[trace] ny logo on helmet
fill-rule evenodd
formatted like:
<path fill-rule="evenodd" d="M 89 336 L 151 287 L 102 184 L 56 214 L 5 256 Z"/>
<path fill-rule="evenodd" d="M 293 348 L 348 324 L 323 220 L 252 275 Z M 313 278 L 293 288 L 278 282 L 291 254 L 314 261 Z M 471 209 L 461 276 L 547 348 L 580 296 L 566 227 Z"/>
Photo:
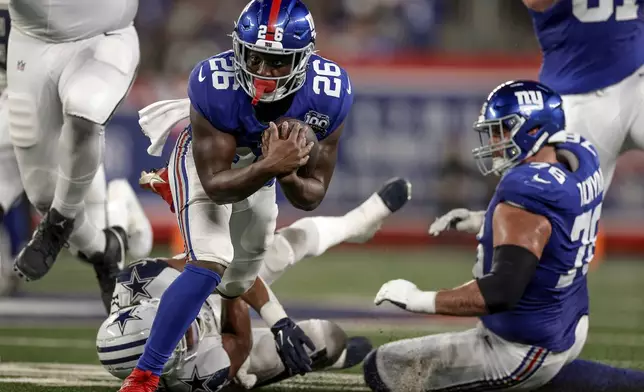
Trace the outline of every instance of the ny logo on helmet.
<path fill-rule="evenodd" d="M 522 110 L 530 111 L 535 110 L 540 110 L 544 108 L 544 101 L 542 92 L 537 90 L 538 91 L 518 91 L 514 93 Z"/>

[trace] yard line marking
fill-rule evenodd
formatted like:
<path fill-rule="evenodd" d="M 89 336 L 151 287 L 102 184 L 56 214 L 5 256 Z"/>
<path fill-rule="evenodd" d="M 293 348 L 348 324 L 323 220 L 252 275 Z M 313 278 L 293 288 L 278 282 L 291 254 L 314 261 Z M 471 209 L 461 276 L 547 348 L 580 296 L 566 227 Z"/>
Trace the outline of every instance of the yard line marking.
<path fill-rule="evenodd" d="M 27 347 L 54 348 L 90 349 L 96 349 L 96 345 L 94 341 L 88 340 L 74 339 L 39 338 L 14 336 L 0 336 L 0 346 L 10 347 L 8 346 Z"/>
<path fill-rule="evenodd" d="M 121 381 L 112 376 L 99 365 L 64 364 L 46 363 L 18 362 L 14 363 L 0 363 L 0 383 L 6 384 L 15 383 L 25 383 L 34 385 L 90 387 L 94 386 L 117 387 L 121 385 Z M 326 390 L 338 387 L 347 392 L 363 392 L 368 390 L 364 385 L 362 375 L 324 372 L 325 373 L 310 373 L 303 377 L 299 376 L 285 380 L 275 385 L 265 387 L 269 389 L 289 389 Z"/>

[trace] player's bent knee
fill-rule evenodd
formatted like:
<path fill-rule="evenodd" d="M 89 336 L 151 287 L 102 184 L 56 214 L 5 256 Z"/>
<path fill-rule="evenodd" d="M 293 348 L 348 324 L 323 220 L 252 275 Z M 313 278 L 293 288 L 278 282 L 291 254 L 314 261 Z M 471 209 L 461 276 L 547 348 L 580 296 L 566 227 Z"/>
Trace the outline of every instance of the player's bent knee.
<path fill-rule="evenodd" d="M 103 129 L 103 127 L 89 119 L 72 115 L 68 115 L 65 119 L 75 132 L 78 137 L 82 137 L 84 135 L 92 135 L 100 133 Z"/>
<path fill-rule="evenodd" d="M 368 354 L 365 358 L 363 362 L 363 372 L 364 380 L 366 384 L 372 391 L 379 392 L 390 392 L 380 376 L 378 371 L 376 358 L 378 354 L 378 349 L 375 349 Z"/>
<path fill-rule="evenodd" d="M 91 78 L 80 78 L 71 83 L 64 94 L 63 101 L 63 111 L 68 117 L 73 118 L 83 119 L 93 124 L 104 125 L 108 120 L 112 114 L 114 105 L 110 108 L 112 86 L 105 81 L 93 77 Z M 90 93 L 87 91 L 102 91 L 105 93 Z"/>
<path fill-rule="evenodd" d="M 262 259 L 253 259 L 251 260 L 235 260 L 229 264 L 224 273 L 218 288 L 219 293 L 224 297 L 233 298 L 237 297 L 243 294 L 252 287 L 259 273 L 259 270 L 262 264 Z"/>

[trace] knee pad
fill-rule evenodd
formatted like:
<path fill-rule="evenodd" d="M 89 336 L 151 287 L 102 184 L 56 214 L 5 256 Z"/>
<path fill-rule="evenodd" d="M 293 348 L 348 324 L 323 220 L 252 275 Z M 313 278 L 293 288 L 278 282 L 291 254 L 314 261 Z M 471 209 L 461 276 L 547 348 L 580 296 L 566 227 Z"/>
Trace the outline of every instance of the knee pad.
<path fill-rule="evenodd" d="M 15 93 L 9 93 L 8 97 L 9 119 L 9 132 L 12 144 L 17 147 L 24 148 L 28 148 L 33 146 L 39 141 L 40 135 L 40 129 L 36 113 L 37 109 L 35 103 L 31 100 L 29 96 Z"/>
<path fill-rule="evenodd" d="M 222 296 L 229 298 L 234 298 L 242 295 L 253 285 L 257 277 L 263 260 L 252 260 L 246 261 L 234 260 L 226 269 L 217 290 Z"/>
<path fill-rule="evenodd" d="M 390 392 L 390 391 L 382 380 L 379 374 L 376 361 L 378 349 L 375 349 L 365 357 L 363 364 L 363 372 L 364 380 L 366 384 L 372 391 L 377 392 Z"/>
<path fill-rule="evenodd" d="M 75 70 L 61 95 L 63 104 L 63 110 L 66 114 L 86 119 L 96 124 L 105 125 L 109 120 L 127 94 L 134 80 L 139 61 L 138 44 L 135 31 L 131 28 L 109 36 L 101 37 L 94 49 L 94 56 L 88 59 Z"/>

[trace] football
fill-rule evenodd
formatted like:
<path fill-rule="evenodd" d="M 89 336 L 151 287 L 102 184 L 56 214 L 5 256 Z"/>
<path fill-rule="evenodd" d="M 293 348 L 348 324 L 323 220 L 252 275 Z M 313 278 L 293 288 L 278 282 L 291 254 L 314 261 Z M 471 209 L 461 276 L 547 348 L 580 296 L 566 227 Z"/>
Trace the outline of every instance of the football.
<path fill-rule="evenodd" d="M 310 157 L 306 165 L 299 168 L 297 172 L 298 176 L 305 178 L 306 177 L 311 177 L 316 167 L 319 153 L 319 145 L 317 137 L 315 133 L 311 127 L 303 121 L 292 118 L 281 118 L 276 121 L 277 126 L 280 131 L 280 139 L 287 139 L 291 131 L 295 128 L 298 123 L 306 127 L 306 138 L 307 142 L 313 142 L 314 144 L 309 155 Z M 288 122 L 289 126 L 288 130 L 285 134 L 281 132 L 281 127 L 284 122 Z"/>

